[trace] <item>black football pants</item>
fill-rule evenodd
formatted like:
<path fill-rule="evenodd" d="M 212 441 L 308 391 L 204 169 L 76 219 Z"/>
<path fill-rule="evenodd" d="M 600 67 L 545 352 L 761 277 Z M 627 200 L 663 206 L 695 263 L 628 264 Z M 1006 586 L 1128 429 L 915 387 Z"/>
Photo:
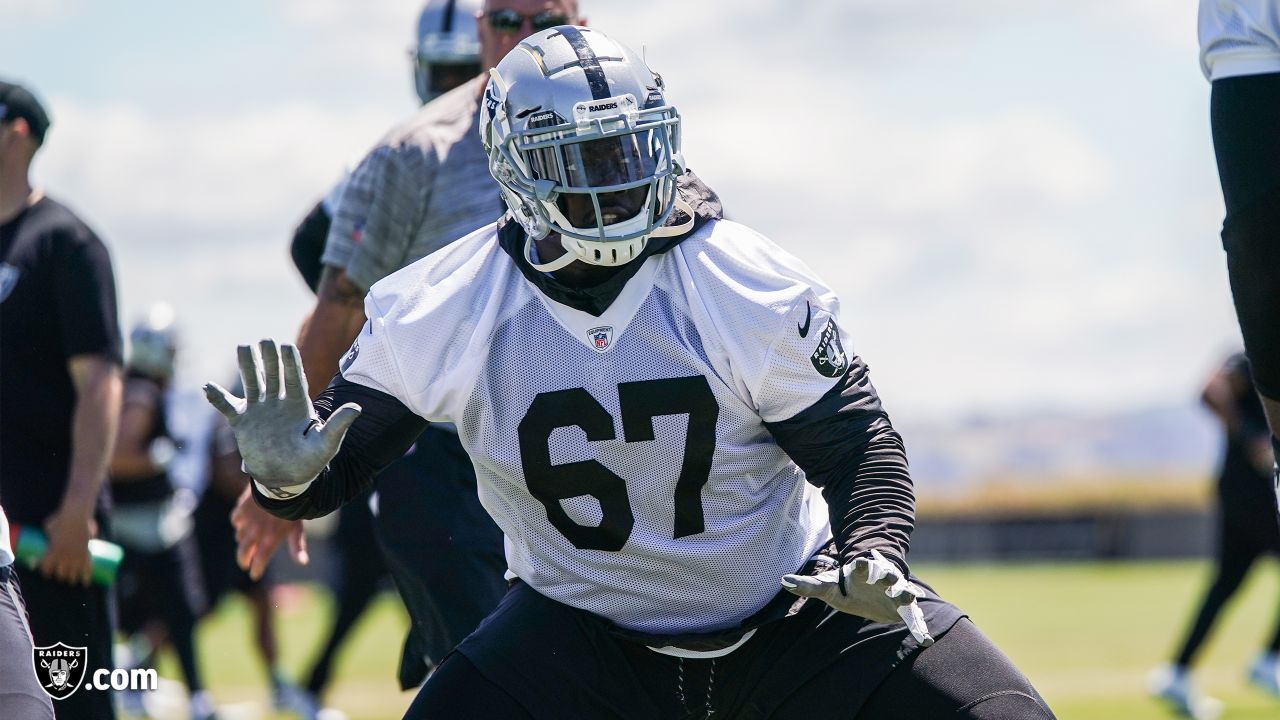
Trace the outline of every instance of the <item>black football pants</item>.
<path fill-rule="evenodd" d="M 932 646 L 901 662 L 856 712 L 842 706 L 841 680 L 859 671 L 853 662 L 839 663 L 816 677 L 769 716 L 773 718 L 809 717 L 836 720 L 930 720 L 934 718 L 965 718 L 973 720 L 1038 720 L 1055 718 L 1033 686 L 992 643 L 967 618 L 959 621 Z M 536 720 L 535 716 L 499 685 L 488 680 L 465 656 L 454 652 L 433 675 L 406 714 L 405 720 L 466 717 L 478 719 Z M 699 701 L 707 688 L 707 661 L 686 661 L 688 680 L 686 702 L 671 718 L 709 718 Z M 643 649 L 656 660 L 662 657 Z"/>
<path fill-rule="evenodd" d="M 1255 383 L 1262 395 L 1280 402 L 1280 73 L 1218 79 L 1212 84 L 1211 117 L 1214 146 L 1226 210 L 1222 236 L 1235 306 Z"/>
<path fill-rule="evenodd" d="M 794 717 L 802 709 L 807 717 L 852 720 L 947 717 L 1034 720 L 1054 717 L 1026 678 L 955 608 L 922 583 L 921 609 L 939 641 L 922 651 L 901 623 L 882 625 L 835 611 L 819 601 L 787 602 L 789 614 L 756 626 L 755 634 L 732 653 L 713 659 L 685 659 L 657 653 L 599 616 L 553 601 L 517 580 L 492 615 L 431 676 L 405 717 L 410 719 L 467 717 L 478 718 L 664 720 L 704 718 L 750 720 Z"/>

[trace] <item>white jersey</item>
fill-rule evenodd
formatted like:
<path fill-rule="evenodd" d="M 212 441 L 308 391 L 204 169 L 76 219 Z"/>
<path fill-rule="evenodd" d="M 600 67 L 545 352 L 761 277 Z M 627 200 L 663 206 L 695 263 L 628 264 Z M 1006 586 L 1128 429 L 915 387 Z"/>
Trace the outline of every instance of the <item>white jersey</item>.
<path fill-rule="evenodd" d="M 1198 27 L 1202 71 L 1210 81 L 1229 77 L 1280 72 L 1280 4 L 1275 0 L 1200 0 Z"/>
<path fill-rule="evenodd" d="M 488 226 L 376 283 L 366 299 L 367 322 L 342 373 L 347 380 L 388 393 L 427 420 L 454 422 L 476 469 L 481 501 L 504 532 L 510 571 L 549 598 L 608 618 L 624 628 L 652 633 L 707 632 L 732 627 L 762 608 L 780 589 L 780 576 L 795 571 L 831 537 L 827 507 L 820 493 L 776 444 L 763 422 L 787 420 L 813 404 L 839 382 L 848 363 L 835 317 L 839 300 L 804 264 L 765 238 L 731 221 L 711 221 L 675 247 L 649 257 L 599 318 L 557 303 L 531 284 L 498 243 L 495 226 Z"/>

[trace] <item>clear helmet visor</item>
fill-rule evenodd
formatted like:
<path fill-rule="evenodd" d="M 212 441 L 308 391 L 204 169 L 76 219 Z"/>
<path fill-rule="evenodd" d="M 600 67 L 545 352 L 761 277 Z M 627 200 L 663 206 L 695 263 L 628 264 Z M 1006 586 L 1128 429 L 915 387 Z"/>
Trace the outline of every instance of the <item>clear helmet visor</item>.
<path fill-rule="evenodd" d="M 529 151 L 527 157 L 533 179 L 552 181 L 557 185 L 556 206 L 572 226 L 579 228 L 605 227 L 630 220 L 648 208 L 652 212 L 649 201 L 654 180 L 670 165 L 666 127 L 658 126 L 633 132 L 550 146 Z"/>

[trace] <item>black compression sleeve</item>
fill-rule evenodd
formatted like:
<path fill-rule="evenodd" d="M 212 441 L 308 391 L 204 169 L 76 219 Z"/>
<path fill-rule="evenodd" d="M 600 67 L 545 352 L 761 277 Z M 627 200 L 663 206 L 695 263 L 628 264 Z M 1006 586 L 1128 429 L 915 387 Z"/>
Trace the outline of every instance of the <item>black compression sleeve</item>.
<path fill-rule="evenodd" d="M 306 519 L 323 516 L 333 511 L 368 487 L 374 477 L 393 461 L 404 455 L 428 424 L 391 395 L 347 381 L 338 375 L 315 401 L 315 408 L 322 421 L 326 420 L 338 406 L 353 402 L 361 405 L 362 413 L 352 425 L 344 439 L 340 450 L 323 473 L 299 497 L 282 500 L 269 498 L 251 484 L 255 499 L 266 511 L 286 519 Z"/>
<path fill-rule="evenodd" d="M 808 409 L 787 420 L 765 424 L 779 445 L 805 473 L 810 483 L 821 488 L 829 507 L 832 529 L 842 561 L 847 563 L 876 549 L 907 574 L 906 556 L 914 523 L 914 493 L 903 442 L 891 425 L 869 377 L 869 371 L 860 357 L 854 355 L 842 381 Z"/>

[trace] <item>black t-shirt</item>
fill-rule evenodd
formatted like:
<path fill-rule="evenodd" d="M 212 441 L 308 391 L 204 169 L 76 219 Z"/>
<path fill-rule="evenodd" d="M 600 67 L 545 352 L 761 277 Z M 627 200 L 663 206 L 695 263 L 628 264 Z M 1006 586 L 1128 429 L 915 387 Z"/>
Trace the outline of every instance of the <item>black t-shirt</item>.
<path fill-rule="evenodd" d="M 73 412 L 76 394 L 68 368 L 68 359 L 76 355 L 99 354 L 120 362 L 121 346 L 114 280 L 108 251 L 98 237 L 67 208 L 46 196 L 0 228 L 0 500 L 12 522 L 38 524 L 59 507 L 66 486 L 71 454 Z"/>

